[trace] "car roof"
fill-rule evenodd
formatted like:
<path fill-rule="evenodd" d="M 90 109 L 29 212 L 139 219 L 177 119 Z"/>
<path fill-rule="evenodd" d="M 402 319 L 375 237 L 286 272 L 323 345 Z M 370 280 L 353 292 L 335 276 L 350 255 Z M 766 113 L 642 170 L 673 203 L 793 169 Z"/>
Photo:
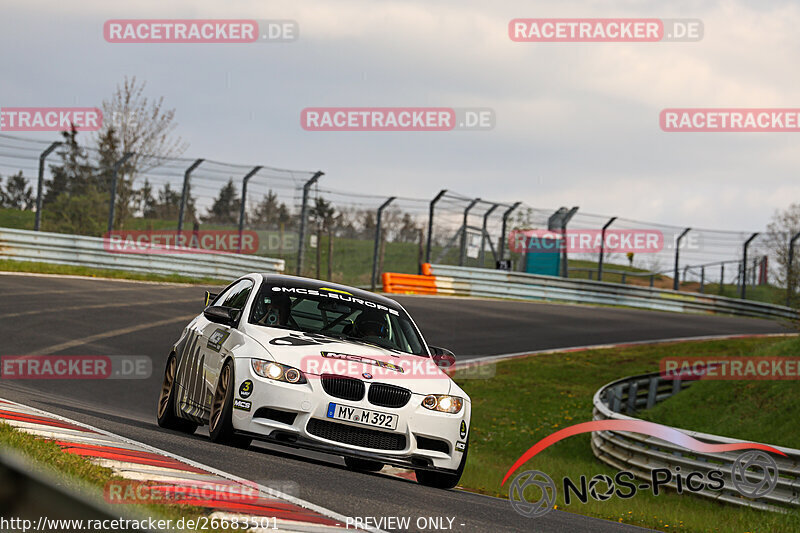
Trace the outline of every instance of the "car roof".
<path fill-rule="evenodd" d="M 356 297 L 378 303 L 395 310 L 404 312 L 404 310 L 398 302 L 378 294 L 353 287 L 310 278 L 277 274 L 266 274 L 262 273 L 261 275 L 266 283 L 277 286 L 298 287 L 308 289 L 321 289 L 328 288 L 347 292 Z"/>

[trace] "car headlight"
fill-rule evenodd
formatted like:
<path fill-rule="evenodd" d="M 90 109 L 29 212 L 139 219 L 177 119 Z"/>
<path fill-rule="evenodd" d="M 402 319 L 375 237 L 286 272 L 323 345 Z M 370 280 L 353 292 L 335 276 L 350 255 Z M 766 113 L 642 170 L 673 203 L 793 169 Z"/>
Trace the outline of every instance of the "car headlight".
<path fill-rule="evenodd" d="M 422 406 L 428 409 L 448 413 L 458 413 L 461 409 L 463 405 L 463 400 L 458 397 L 446 395 L 427 395 L 422 402 Z"/>
<path fill-rule="evenodd" d="M 295 368 L 277 363 L 258 359 L 251 359 L 251 365 L 255 373 L 262 377 L 294 384 L 306 383 L 306 379 L 303 373 L 299 370 Z"/>

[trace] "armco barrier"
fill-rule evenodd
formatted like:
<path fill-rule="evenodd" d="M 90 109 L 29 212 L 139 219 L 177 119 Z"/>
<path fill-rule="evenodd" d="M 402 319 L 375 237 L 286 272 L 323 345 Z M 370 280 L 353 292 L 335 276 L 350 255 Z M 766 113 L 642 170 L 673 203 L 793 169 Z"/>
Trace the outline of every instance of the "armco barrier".
<path fill-rule="evenodd" d="M 800 318 L 796 309 L 754 301 L 636 286 L 586 280 L 570 279 L 548 276 L 484 269 L 431 264 L 424 264 L 423 269 L 424 276 L 405 276 L 412 278 L 422 277 L 432 279 L 425 284 L 411 278 L 405 283 L 390 283 L 383 288 L 387 292 L 413 293 L 505 298 L 577 303 L 615 305 L 665 311 L 714 313 L 757 317 L 795 319 Z M 397 274 L 390 273 L 388 280 L 394 280 Z"/>
<path fill-rule="evenodd" d="M 438 293 L 434 277 L 430 276 L 392 273 L 383 273 L 382 278 L 384 292 L 395 293 L 434 294 Z"/>
<path fill-rule="evenodd" d="M 102 238 L 62 234 L 0 228 L 0 259 L 41 262 L 98 268 L 162 274 L 179 274 L 188 276 L 229 279 L 251 272 L 282 273 L 284 269 L 284 260 L 249 255 L 212 253 L 143 254 L 111 253 L 105 250 Z"/>
<path fill-rule="evenodd" d="M 684 476 L 693 471 L 702 472 L 704 477 L 712 469 L 723 471 L 724 477 L 724 487 L 718 491 L 704 488 L 694 494 L 719 501 L 764 510 L 776 511 L 800 508 L 800 450 L 778 446 L 772 446 L 785 453 L 785 457 L 771 455 L 778 465 L 779 475 L 777 484 L 772 492 L 760 498 L 754 499 L 745 498 L 736 490 L 730 476 L 733 461 L 746 450 L 717 453 L 695 452 L 654 437 L 627 432 L 596 431 L 592 433 L 591 444 L 594 455 L 603 462 L 615 468 L 631 472 L 640 479 L 651 480 L 651 471 L 656 468 L 669 468 L 673 473 L 678 466 Z M 642 408 L 648 408 L 686 388 L 691 382 L 663 378 L 657 373 L 648 374 L 624 378 L 606 385 L 596 392 L 593 401 L 593 420 L 637 420 L 630 416 Z M 723 444 L 743 442 L 739 440 L 680 429 L 683 433 L 706 443 Z M 678 483 L 673 480 L 668 486 L 675 489 Z"/>

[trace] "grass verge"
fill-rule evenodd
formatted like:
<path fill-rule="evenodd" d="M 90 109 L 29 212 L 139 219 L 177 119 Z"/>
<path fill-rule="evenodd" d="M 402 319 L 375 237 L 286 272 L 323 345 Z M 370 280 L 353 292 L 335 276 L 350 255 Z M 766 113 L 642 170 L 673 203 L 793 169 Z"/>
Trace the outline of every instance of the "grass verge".
<path fill-rule="evenodd" d="M 209 278 L 200 278 L 174 274 L 167 275 L 131 272 L 121 270 L 101 269 L 79 266 L 27 261 L 21 261 L 5 259 L 0 259 L 0 271 L 71 275 L 101 278 L 126 279 L 144 281 L 220 285 L 224 283 L 220 280 Z"/>
<path fill-rule="evenodd" d="M 659 360 L 666 356 L 710 356 L 775 355 L 774 350 L 786 353 L 800 348 L 800 338 L 754 338 L 748 339 L 677 343 L 543 355 L 498 363 L 496 377 L 488 380 L 466 380 L 459 383 L 473 400 L 473 410 L 469 460 L 461 484 L 466 489 L 507 498 L 508 484 L 501 487 L 500 482 L 511 464 L 536 442 L 564 427 L 591 420 L 593 394 L 604 384 L 625 376 L 657 371 Z M 731 531 L 800 531 L 800 514 L 784 515 L 719 504 L 687 494 L 668 492 L 655 496 L 649 491 L 639 491 L 632 499 L 612 498 L 602 503 L 591 499 L 585 504 L 573 502 L 565 507 L 562 493 L 557 498 L 558 508 L 566 511 L 668 531 L 726 532 Z M 581 434 L 564 440 L 544 450 L 517 471 L 539 470 L 548 474 L 559 487 L 562 478 L 568 476 L 576 483 L 583 474 L 588 479 L 597 474 L 615 475 L 616 471 L 597 460 L 591 451 L 589 434 Z M 690 406 L 676 406 L 667 420 L 681 428 L 714 417 L 717 401 L 703 396 L 701 388 L 698 397 L 705 398 L 709 405 Z M 781 430 L 769 421 L 750 416 L 746 424 L 760 427 L 758 440 L 776 444 L 782 440 Z M 749 399 L 731 394 L 718 400 L 747 404 Z M 800 415 L 796 403 L 792 403 L 793 412 L 783 412 L 782 420 L 791 420 Z M 781 382 L 774 385 L 796 393 L 796 382 Z M 752 438 L 738 433 L 744 423 L 723 430 L 742 438 Z"/>

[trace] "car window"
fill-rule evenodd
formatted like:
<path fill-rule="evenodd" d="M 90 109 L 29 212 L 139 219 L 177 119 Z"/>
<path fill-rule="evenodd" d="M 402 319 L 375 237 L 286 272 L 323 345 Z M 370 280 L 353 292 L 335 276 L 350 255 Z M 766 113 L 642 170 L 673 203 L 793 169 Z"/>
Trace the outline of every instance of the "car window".
<path fill-rule="evenodd" d="M 359 341 L 410 354 L 427 355 L 421 338 L 406 313 L 344 291 L 324 288 L 314 289 L 298 287 L 284 287 L 262 284 L 251 311 L 250 322 L 260 326 L 277 327 Z M 280 319 L 269 325 L 265 320 L 268 305 L 283 309 L 278 313 Z"/>
<path fill-rule="evenodd" d="M 235 309 L 242 309 L 246 303 L 254 284 L 250 279 L 242 279 L 231 286 L 215 300 L 214 305 L 218 305 L 222 306 L 231 307 Z"/>

